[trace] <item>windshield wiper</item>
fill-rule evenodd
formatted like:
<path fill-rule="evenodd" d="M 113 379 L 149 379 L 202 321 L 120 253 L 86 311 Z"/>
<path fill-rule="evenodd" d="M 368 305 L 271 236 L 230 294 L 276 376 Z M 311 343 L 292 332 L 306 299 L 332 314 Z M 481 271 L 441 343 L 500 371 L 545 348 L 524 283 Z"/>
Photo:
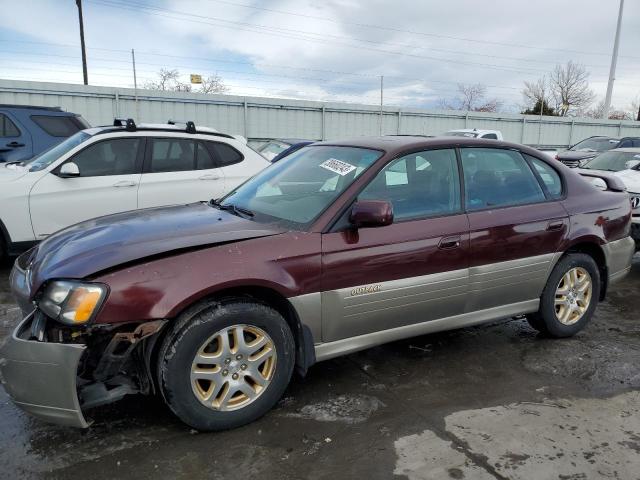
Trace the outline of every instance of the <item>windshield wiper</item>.
<path fill-rule="evenodd" d="M 212 199 L 209 203 L 210 205 L 222 210 L 231 212 L 237 216 L 251 218 L 256 215 L 251 210 L 228 203 L 223 205 L 217 199 Z"/>

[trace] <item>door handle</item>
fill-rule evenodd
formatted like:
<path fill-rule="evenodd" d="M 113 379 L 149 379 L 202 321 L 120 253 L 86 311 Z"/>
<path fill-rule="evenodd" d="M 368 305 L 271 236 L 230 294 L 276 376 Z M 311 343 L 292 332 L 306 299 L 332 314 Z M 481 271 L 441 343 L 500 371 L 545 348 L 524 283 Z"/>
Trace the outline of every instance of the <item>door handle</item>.
<path fill-rule="evenodd" d="M 564 228 L 564 222 L 562 221 L 551 221 L 553 222 L 549 222 L 549 223 L 546 230 L 549 231 L 558 231 Z"/>
<path fill-rule="evenodd" d="M 114 187 L 120 188 L 121 187 L 131 187 L 136 185 L 136 182 L 132 181 L 123 180 L 123 181 L 116 182 L 113 186 Z"/>
<path fill-rule="evenodd" d="M 6 144 L 6 146 L 13 148 L 20 147 L 24 147 L 25 145 L 24 143 L 20 143 L 16 141 L 12 141 L 12 142 Z"/>
<path fill-rule="evenodd" d="M 443 237 L 439 243 L 438 248 L 444 250 L 449 250 L 459 248 L 461 244 L 461 236 L 452 236 L 450 237 Z"/>
<path fill-rule="evenodd" d="M 212 174 L 208 174 L 210 175 L 204 175 L 197 178 L 200 180 L 219 180 L 220 178 L 220 176 Z"/>

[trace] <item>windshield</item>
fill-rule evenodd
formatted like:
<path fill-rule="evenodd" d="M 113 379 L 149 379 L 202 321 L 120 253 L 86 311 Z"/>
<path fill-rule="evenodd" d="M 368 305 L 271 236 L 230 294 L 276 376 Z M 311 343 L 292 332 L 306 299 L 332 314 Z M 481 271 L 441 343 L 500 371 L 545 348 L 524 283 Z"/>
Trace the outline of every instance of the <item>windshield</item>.
<path fill-rule="evenodd" d="M 271 141 L 259 148 L 258 150 L 266 159 L 271 160 L 283 151 L 290 147 L 290 145 L 286 143 L 281 142 Z"/>
<path fill-rule="evenodd" d="M 640 152 L 622 152 L 615 150 L 609 151 L 599 155 L 590 161 L 581 168 L 588 169 L 610 171 L 615 172 L 627 169 L 626 162 L 633 161 L 640 162 Z"/>
<path fill-rule="evenodd" d="M 251 212 L 255 221 L 280 221 L 294 228 L 302 228 L 315 220 L 355 179 L 381 156 L 382 152 L 363 148 L 332 146 L 311 146 L 305 147 L 267 168 L 229 194 L 219 203 L 223 206 L 231 206 Z"/>
<path fill-rule="evenodd" d="M 470 132 L 454 131 L 450 131 L 445 133 L 445 136 L 458 136 L 470 138 L 476 138 L 478 135 L 478 133 Z"/>
<path fill-rule="evenodd" d="M 616 139 L 605 137 L 601 137 L 599 138 L 589 138 L 582 141 L 573 146 L 568 150 L 573 151 L 592 151 L 603 152 L 612 149 L 620 142 Z"/>
<path fill-rule="evenodd" d="M 25 166 L 29 167 L 29 172 L 34 172 L 39 171 L 47 167 L 59 158 L 92 136 L 82 131 L 79 131 L 65 140 L 47 150 L 25 163 Z"/>

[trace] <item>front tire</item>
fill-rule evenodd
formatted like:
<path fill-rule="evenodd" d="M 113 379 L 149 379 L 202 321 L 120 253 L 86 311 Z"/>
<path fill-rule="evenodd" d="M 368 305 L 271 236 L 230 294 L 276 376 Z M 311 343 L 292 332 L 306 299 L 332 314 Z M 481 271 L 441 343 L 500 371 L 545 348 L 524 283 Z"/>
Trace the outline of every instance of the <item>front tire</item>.
<path fill-rule="evenodd" d="M 592 318 L 600 296 L 600 272 L 597 265 L 591 256 L 579 253 L 572 253 L 564 256 L 558 263 L 553 270 L 542 293 L 539 311 L 526 317 L 532 327 L 545 335 L 558 338 L 573 336 L 585 327 Z"/>
<path fill-rule="evenodd" d="M 186 424 L 200 431 L 214 431 L 234 428 L 252 422 L 270 410 L 282 396 L 290 380 L 294 366 L 295 344 L 290 328 L 282 316 L 269 306 L 241 299 L 230 299 L 225 301 L 212 303 L 192 314 L 187 313 L 184 317 L 178 320 L 173 330 L 164 341 L 159 352 L 158 376 L 161 389 L 166 402 L 173 412 Z"/>

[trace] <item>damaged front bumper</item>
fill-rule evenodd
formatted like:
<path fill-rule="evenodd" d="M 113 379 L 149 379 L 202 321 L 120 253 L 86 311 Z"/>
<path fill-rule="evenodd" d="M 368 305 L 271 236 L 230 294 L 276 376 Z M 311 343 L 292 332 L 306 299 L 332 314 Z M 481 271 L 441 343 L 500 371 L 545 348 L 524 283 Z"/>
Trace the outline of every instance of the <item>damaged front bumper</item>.
<path fill-rule="evenodd" d="M 79 362 L 86 349 L 86 345 L 43 342 L 31 339 L 31 326 L 34 316 L 32 312 L 22 321 L 0 349 L 0 379 L 13 402 L 23 410 L 37 418 L 56 424 L 84 428 L 89 426 L 82 413 L 77 392 L 77 374 Z"/>
<path fill-rule="evenodd" d="M 84 428 L 92 423 L 83 416 L 83 410 L 114 402 L 129 394 L 151 392 L 152 386 L 149 364 L 144 360 L 149 358 L 152 337 L 160 331 L 167 320 L 151 321 L 129 326 L 130 331 L 118 331 L 94 332 L 77 338 L 76 342 L 48 341 L 59 336 L 46 331 L 46 320 L 41 322 L 43 315 L 37 310 L 28 315 L 18 326 L 0 349 L 0 380 L 14 403 L 28 413 L 47 422 L 68 426 Z M 104 343 L 96 343 L 97 337 L 103 338 Z"/>

